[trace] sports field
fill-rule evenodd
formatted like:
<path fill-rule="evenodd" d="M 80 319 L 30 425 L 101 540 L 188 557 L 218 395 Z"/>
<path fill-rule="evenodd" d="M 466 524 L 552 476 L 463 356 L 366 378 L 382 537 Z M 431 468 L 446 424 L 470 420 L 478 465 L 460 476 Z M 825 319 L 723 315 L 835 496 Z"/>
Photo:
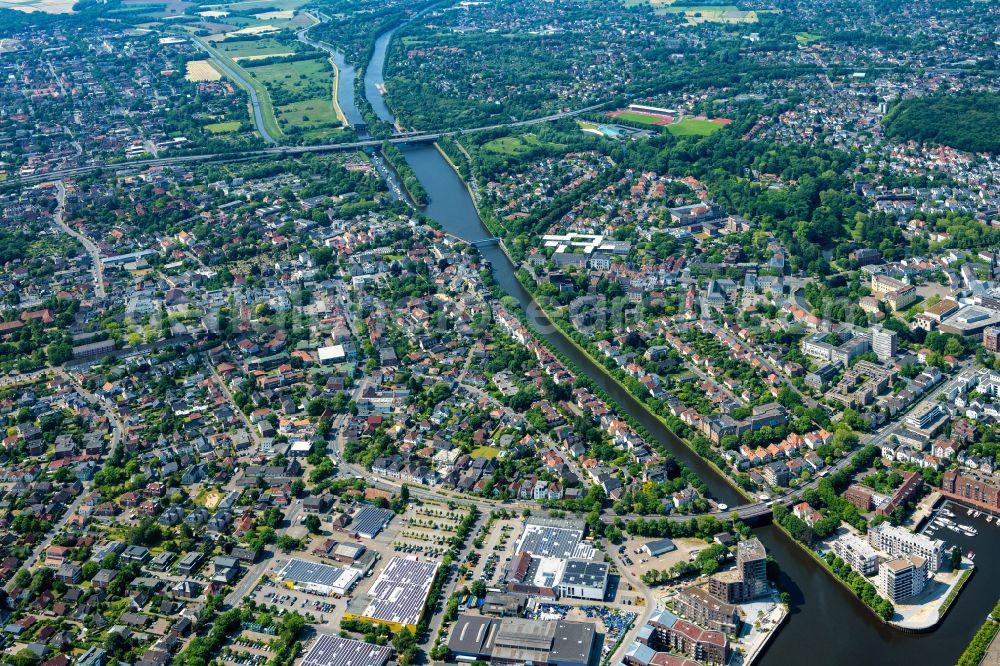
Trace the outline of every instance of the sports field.
<path fill-rule="evenodd" d="M 699 118 L 684 118 L 678 122 L 667 126 L 667 130 L 675 136 L 707 136 L 721 129 L 728 123 L 720 120 L 711 120 Z"/>
<path fill-rule="evenodd" d="M 667 116 L 629 111 L 615 111 L 607 114 L 607 116 L 620 120 L 652 125 L 664 125 L 674 122 L 673 116 Z"/>

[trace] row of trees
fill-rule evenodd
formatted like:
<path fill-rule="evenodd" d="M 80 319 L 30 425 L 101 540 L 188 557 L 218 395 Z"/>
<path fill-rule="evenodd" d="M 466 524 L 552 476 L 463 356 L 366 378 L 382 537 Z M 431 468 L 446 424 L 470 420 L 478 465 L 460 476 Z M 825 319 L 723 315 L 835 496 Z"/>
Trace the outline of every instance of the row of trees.
<path fill-rule="evenodd" d="M 845 582 L 860 599 L 880 617 L 884 620 L 890 620 L 895 612 L 892 603 L 879 595 L 875 587 L 867 578 L 855 571 L 841 558 L 830 552 L 825 557 L 825 562 L 838 578 Z"/>

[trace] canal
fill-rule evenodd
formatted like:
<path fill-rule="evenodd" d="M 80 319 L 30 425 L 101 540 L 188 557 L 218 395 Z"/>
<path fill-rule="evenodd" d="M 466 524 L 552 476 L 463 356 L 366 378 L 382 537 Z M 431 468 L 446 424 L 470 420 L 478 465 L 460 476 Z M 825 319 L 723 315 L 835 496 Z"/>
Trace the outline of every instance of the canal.
<path fill-rule="evenodd" d="M 927 634 L 906 634 L 882 624 L 851 592 L 834 580 L 804 550 L 773 525 L 754 530 L 781 568 L 781 583 L 790 595 L 791 616 L 758 663 L 771 666 L 807 663 L 811 666 L 842 666 L 846 664 L 899 664 L 952 666 L 1000 596 L 1000 526 L 979 526 L 978 537 L 947 538 L 955 535 L 938 533 L 938 537 L 976 551 L 977 571 L 938 630 Z M 482 247 L 481 253 L 490 261 L 499 286 L 520 305 L 538 332 L 615 400 L 621 408 L 639 422 L 670 451 L 704 480 L 715 498 L 734 507 L 744 500 L 715 470 L 689 449 L 638 401 L 614 381 L 553 326 L 516 279 L 514 267 L 499 246 Z M 471 242 L 493 236 L 482 223 L 464 183 L 434 146 L 424 144 L 403 149 L 404 155 L 428 193 L 429 203 L 424 212 L 450 233 Z M 377 115 L 388 123 L 394 120 L 382 96 L 382 72 L 389 43 L 397 27 L 380 36 L 365 75 L 365 92 Z"/>

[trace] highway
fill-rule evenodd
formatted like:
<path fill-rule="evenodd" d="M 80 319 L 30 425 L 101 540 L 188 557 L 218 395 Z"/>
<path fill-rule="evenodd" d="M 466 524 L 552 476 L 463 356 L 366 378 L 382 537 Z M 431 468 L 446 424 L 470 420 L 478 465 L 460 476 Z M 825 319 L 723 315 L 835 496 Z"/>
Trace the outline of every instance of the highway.
<path fill-rule="evenodd" d="M 314 153 L 354 151 L 381 146 L 383 139 L 365 139 L 352 142 L 303 146 L 280 146 L 236 153 L 205 153 L 139 160 L 116 163 L 98 162 L 82 166 L 60 169 L 8 181 L 3 184 L 13 186 L 54 181 L 66 177 L 84 175 L 98 170 L 121 171 L 135 171 L 154 166 L 167 166 L 177 164 L 208 162 L 236 162 L 256 159 L 281 158 Z M 410 133 L 390 137 L 384 140 L 397 144 L 432 142 L 447 136 L 455 136 L 499 129 L 532 126 L 579 115 L 604 107 L 606 102 L 574 110 L 569 110 L 533 119 L 460 130 Z"/>

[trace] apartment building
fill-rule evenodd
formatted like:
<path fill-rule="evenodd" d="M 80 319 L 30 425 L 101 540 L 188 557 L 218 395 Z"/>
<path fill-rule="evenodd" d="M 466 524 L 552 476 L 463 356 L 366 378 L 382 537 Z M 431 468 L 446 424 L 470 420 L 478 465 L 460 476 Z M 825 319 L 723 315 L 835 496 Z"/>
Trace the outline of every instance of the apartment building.
<path fill-rule="evenodd" d="M 878 525 L 870 530 L 868 534 L 868 543 L 874 548 L 894 556 L 916 555 L 926 560 L 930 571 L 936 571 L 940 569 L 945 557 L 945 543 L 940 539 L 932 539 L 920 534 L 916 534 L 904 528 L 893 526 L 886 522 Z"/>

